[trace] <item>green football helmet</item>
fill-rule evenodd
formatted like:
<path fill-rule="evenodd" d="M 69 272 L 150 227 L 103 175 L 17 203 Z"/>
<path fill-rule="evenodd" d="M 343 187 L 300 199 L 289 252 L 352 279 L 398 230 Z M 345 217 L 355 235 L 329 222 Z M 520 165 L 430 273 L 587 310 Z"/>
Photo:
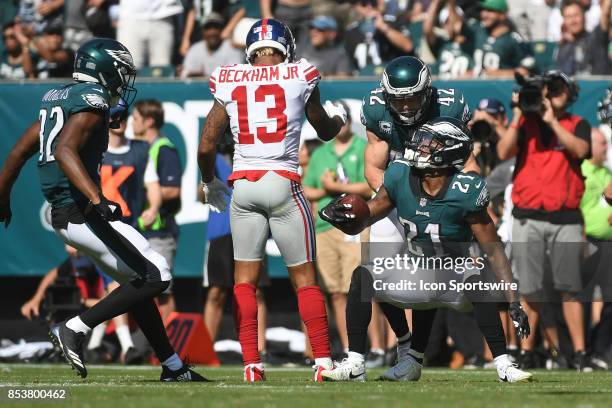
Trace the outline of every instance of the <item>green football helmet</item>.
<path fill-rule="evenodd" d="M 408 56 L 403 56 L 394 59 L 387 65 L 383 73 L 381 84 L 386 103 L 395 119 L 404 124 L 411 125 L 419 123 L 423 118 L 429 106 L 432 93 L 432 82 L 430 72 L 426 64 L 416 57 Z"/>
<path fill-rule="evenodd" d="M 112 105 L 116 104 L 120 98 L 129 106 L 136 96 L 136 90 L 133 86 L 136 75 L 136 69 L 130 52 L 124 45 L 114 39 L 104 38 L 95 38 L 86 42 L 77 50 L 74 67 L 73 79 L 82 82 L 97 82 L 108 90 L 112 99 Z"/>
<path fill-rule="evenodd" d="M 473 145 L 471 133 L 464 123 L 457 119 L 452 117 L 438 117 L 420 126 L 409 141 L 403 158 L 412 166 L 419 169 L 440 168 L 448 168 L 453 167 L 460 170 L 466 163 L 473 149 Z"/>

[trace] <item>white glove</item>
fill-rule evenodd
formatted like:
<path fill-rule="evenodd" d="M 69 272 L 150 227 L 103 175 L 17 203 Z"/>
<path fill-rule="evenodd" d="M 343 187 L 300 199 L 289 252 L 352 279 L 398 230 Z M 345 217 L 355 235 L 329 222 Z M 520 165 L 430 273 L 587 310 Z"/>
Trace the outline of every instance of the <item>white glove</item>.
<path fill-rule="evenodd" d="M 212 181 L 208 183 L 202 183 L 202 188 L 205 195 L 205 202 L 209 205 L 211 210 L 219 213 L 225 211 L 226 207 L 227 207 L 226 196 L 230 197 L 231 192 L 227 186 L 221 181 L 218 178 L 214 177 Z"/>
<path fill-rule="evenodd" d="M 347 113 L 344 107 L 340 104 L 335 104 L 328 100 L 324 103 L 324 109 L 329 117 L 332 118 L 335 116 L 337 116 L 341 118 L 343 125 L 347 123 Z"/>

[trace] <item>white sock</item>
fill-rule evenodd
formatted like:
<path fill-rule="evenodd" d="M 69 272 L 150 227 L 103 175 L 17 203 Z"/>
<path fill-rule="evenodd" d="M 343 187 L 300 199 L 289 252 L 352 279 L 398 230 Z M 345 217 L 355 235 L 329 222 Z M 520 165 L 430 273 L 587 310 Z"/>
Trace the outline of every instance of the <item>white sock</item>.
<path fill-rule="evenodd" d="M 83 322 L 80 318 L 79 316 L 76 316 L 66 322 L 66 326 L 71 330 L 78 333 L 88 334 L 92 329 L 85 324 Z"/>
<path fill-rule="evenodd" d="M 317 365 L 330 369 L 333 367 L 333 363 L 331 358 L 330 357 L 326 357 L 324 358 L 315 358 L 315 365 Z"/>
<path fill-rule="evenodd" d="M 107 326 L 106 322 L 100 324 L 92 329 L 92 333 L 87 347 L 90 350 L 94 349 L 101 346 L 103 337 L 104 337 L 106 328 Z"/>
<path fill-rule="evenodd" d="M 362 354 L 355 352 L 349 351 L 348 354 L 348 360 L 352 361 L 355 363 L 359 364 L 363 364 L 365 359 L 365 356 Z"/>
<path fill-rule="evenodd" d="M 164 361 L 163 360 L 162 365 L 167 367 L 168 368 L 173 371 L 176 371 L 183 367 L 183 363 L 182 361 L 176 352 L 174 354 Z"/>
<path fill-rule="evenodd" d="M 122 353 L 126 353 L 129 348 L 134 346 L 131 335 L 128 325 L 122 325 L 116 327 L 115 331 L 121 346 Z"/>
<path fill-rule="evenodd" d="M 379 348 L 373 348 L 369 350 L 374 354 L 380 355 L 384 355 L 385 354 L 384 350 L 383 350 Z"/>

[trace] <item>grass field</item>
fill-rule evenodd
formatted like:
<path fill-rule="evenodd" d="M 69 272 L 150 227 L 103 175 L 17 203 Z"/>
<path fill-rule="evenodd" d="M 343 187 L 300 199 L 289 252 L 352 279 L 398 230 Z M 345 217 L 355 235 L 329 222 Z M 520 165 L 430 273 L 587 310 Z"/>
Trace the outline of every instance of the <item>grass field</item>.
<path fill-rule="evenodd" d="M 513 407 L 612 407 L 612 372 L 578 373 L 571 371 L 535 371 L 535 382 L 519 384 L 500 384 L 493 370 L 467 370 L 427 369 L 418 383 L 388 383 L 374 380 L 383 370 L 368 370 L 370 380 L 365 383 L 329 383 L 317 384 L 308 381 L 311 371 L 307 369 L 270 368 L 266 370 L 267 379 L 265 383 L 243 384 L 241 367 L 198 368 L 198 372 L 207 374 L 213 383 L 163 384 L 158 382 L 160 370 L 152 367 L 90 366 L 88 379 L 81 381 L 67 365 L 0 365 L 0 407 L 41 407 L 51 405 L 70 407 L 102 407 L 106 408 L 151 407 L 251 407 L 363 407 L 376 408 L 399 407 L 485 407 L 490 408 Z M 66 390 L 66 398 L 62 400 L 9 400 L 8 391 L 17 389 Z"/>

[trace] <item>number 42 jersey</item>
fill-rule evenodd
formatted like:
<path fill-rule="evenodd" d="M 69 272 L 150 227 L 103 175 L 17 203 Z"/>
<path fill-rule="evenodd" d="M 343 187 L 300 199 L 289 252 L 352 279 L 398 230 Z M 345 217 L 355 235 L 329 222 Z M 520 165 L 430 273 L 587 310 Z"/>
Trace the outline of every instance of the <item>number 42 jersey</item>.
<path fill-rule="evenodd" d="M 302 58 L 296 63 L 283 63 L 276 65 L 257 65 L 241 64 L 218 67 L 210 77 L 210 89 L 216 101 L 224 106 L 229 118 L 229 123 L 235 146 L 232 179 L 240 178 L 245 172 L 258 171 L 277 171 L 284 175 L 288 173 L 297 175 L 298 163 L 298 153 L 302 123 L 308 99 L 321 78 L 317 69 Z"/>

